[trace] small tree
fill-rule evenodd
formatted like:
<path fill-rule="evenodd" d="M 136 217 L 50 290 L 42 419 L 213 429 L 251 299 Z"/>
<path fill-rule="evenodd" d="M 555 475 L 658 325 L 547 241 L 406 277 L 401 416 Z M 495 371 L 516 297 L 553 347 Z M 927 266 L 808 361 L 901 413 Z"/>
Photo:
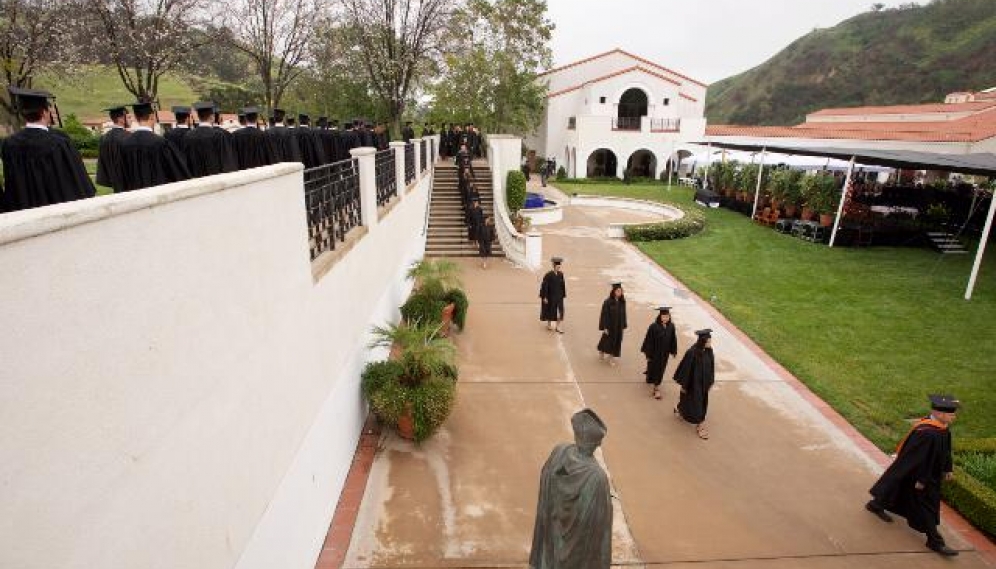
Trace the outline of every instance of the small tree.
<path fill-rule="evenodd" d="M 518 170 L 513 170 L 508 172 L 506 183 L 506 202 L 509 212 L 513 213 L 517 212 L 524 207 L 527 195 L 526 189 L 527 185 L 524 174 Z"/>

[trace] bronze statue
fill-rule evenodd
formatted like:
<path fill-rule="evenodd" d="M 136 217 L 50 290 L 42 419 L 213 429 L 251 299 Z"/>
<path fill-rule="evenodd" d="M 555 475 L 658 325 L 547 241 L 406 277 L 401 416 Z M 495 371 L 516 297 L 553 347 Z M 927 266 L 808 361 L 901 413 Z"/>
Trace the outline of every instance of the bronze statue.
<path fill-rule="evenodd" d="M 593 410 L 585 409 L 573 415 L 571 421 L 575 439 L 575 444 L 560 444 L 555 447 L 542 469 L 538 505 L 530 561 L 530 569 L 608 569 L 611 562 L 612 508 L 608 476 L 593 456 L 607 431 L 606 426 Z"/>

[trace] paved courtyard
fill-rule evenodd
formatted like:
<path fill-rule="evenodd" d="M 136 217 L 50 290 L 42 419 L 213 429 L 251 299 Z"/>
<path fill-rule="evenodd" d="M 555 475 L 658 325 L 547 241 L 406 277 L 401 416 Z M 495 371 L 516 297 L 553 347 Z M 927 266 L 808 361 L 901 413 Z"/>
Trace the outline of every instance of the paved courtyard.
<path fill-rule="evenodd" d="M 944 560 L 923 547 L 924 539 L 901 522 L 886 525 L 862 509 L 880 466 L 870 454 L 796 388 L 786 376 L 655 265 L 625 243 L 605 237 L 607 223 L 633 220 L 633 214 L 575 207 L 567 209 L 562 223 L 544 227 L 544 256 L 564 256 L 568 291 L 564 336 L 547 331 L 537 318 L 540 276 L 502 261 L 480 270 L 474 260 L 464 261 L 464 281 L 471 303 L 466 331 L 456 336 L 461 374 L 455 411 L 438 435 L 418 448 L 386 432 L 380 439 L 344 565 L 351 568 L 524 567 L 528 558 L 541 466 L 555 444 L 572 440 L 569 417 L 585 405 L 598 411 L 609 427 L 600 456 L 612 479 L 615 499 L 614 563 L 624 567 L 725 568 L 879 568 L 988 567 L 986 560 L 951 528 L 943 528 L 950 545 L 964 551 L 956 560 Z M 643 378 L 644 360 L 638 349 L 660 303 L 672 305 L 682 354 L 699 328 L 713 328 L 718 380 L 710 398 L 710 441 L 699 440 L 693 428 L 672 416 L 678 387 L 667 379 L 664 400 L 653 400 Z M 612 280 L 624 281 L 629 323 L 618 367 L 599 362 L 596 350 L 598 310 Z M 666 377 L 670 379 L 677 361 L 670 361 Z"/>

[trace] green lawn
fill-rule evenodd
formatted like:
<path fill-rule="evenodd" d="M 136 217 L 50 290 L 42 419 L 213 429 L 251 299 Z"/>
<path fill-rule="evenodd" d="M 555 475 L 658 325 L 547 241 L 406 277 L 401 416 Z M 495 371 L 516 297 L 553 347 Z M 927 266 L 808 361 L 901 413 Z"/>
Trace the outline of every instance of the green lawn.
<path fill-rule="evenodd" d="M 84 163 L 87 171 L 94 183 L 96 190 L 98 196 L 112 194 L 113 190 L 112 188 L 96 184 L 95 177 L 96 177 L 97 159 L 84 159 Z"/>
<path fill-rule="evenodd" d="M 880 247 L 854 249 L 812 244 L 756 224 L 740 214 L 723 209 L 708 210 L 706 231 L 689 239 L 638 244 L 640 248 L 706 300 L 716 296 L 715 307 L 880 447 L 890 451 L 905 432 L 908 419 L 924 413 L 928 392 L 952 392 L 964 402 L 955 436 L 996 437 L 996 392 L 993 388 L 996 350 L 996 249 L 992 248 L 980 276 L 972 302 L 962 299 L 973 255 L 943 257 L 929 250 Z M 566 192 L 621 196 L 689 204 L 694 191 L 686 188 L 665 189 L 663 185 L 583 184 L 556 184 Z"/>
<path fill-rule="evenodd" d="M 35 82 L 35 86 L 52 92 L 57 98 L 57 103 L 63 116 L 74 114 L 81 119 L 101 117 L 105 114 L 101 110 L 115 104 L 126 104 L 134 101 L 135 97 L 125 89 L 114 67 L 93 65 L 82 67 L 81 71 L 70 76 L 41 73 Z M 197 97 L 191 81 L 184 80 L 172 75 L 167 75 L 162 78 L 159 88 L 159 98 L 163 109 L 169 109 L 172 105 L 191 104 Z"/>

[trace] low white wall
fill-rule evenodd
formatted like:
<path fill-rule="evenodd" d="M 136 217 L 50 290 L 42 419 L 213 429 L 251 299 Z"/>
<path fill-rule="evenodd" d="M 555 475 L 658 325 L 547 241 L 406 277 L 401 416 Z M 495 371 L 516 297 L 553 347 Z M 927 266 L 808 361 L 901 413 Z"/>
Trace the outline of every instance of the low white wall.
<path fill-rule="evenodd" d="M 571 196 L 569 205 L 584 207 L 605 207 L 646 213 L 661 216 L 660 222 L 679 219 L 685 217 L 685 212 L 678 208 L 665 204 L 647 201 L 622 198 L 595 196 L 585 196 Z M 644 225 L 652 222 L 641 222 L 637 223 L 609 223 L 607 230 L 607 237 L 620 239 L 625 237 L 625 227 L 632 225 Z"/>
<path fill-rule="evenodd" d="M 507 176 L 510 171 L 519 169 L 522 143 L 520 138 L 509 135 L 491 135 L 487 137 L 488 153 L 487 157 L 492 175 L 493 201 L 495 211 L 496 233 L 507 259 L 532 271 L 540 267 L 542 255 L 542 236 L 536 232 L 523 235 L 516 231 L 512 223 L 506 203 L 506 190 Z"/>
<path fill-rule="evenodd" d="M 561 222 L 563 218 L 563 208 L 559 203 L 554 205 L 540 208 L 523 209 L 519 211 L 523 216 L 529 219 L 532 226 L 539 226 L 552 224 Z"/>
<path fill-rule="evenodd" d="M 397 318 L 397 307 L 410 289 L 403 272 L 424 250 L 423 226 L 431 176 L 427 176 L 317 282 L 312 278 L 300 164 L 280 165 L 0 216 L 0 322 L 0 388 L 0 426 L 0 568 L 271 568 L 312 569 L 350 464 L 365 413 L 358 387 L 360 368 L 372 354 L 366 349 L 370 325 Z"/>

